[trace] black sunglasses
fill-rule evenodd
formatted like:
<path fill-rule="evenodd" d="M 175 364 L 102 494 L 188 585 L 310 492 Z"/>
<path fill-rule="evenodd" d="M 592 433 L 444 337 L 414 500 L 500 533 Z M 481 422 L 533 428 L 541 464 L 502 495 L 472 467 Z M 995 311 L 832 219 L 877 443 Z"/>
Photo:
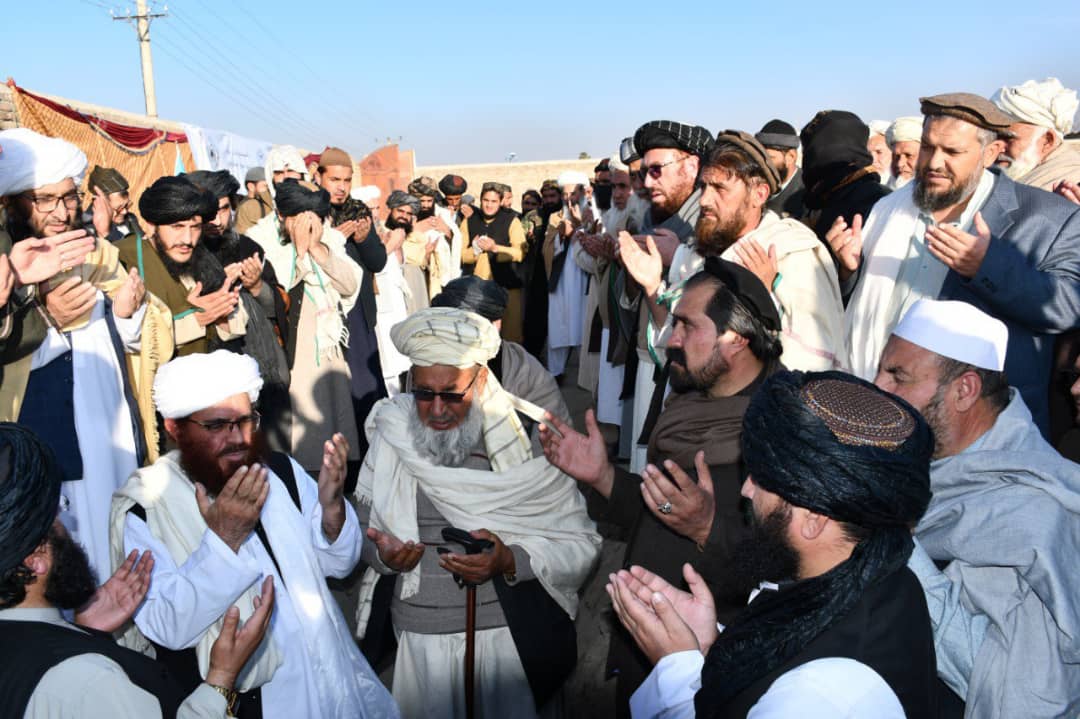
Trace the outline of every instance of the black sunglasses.
<path fill-rule="evenodd" d="M 462 392 L 436 391 L 423 388 L 414 388 L 410 390 L 416 401 L 425 402 L 432 402 L 437 397 L 447 404 L 460 404 L 476 381 L 480 373 L 479 369 L 472 379 Z"/>

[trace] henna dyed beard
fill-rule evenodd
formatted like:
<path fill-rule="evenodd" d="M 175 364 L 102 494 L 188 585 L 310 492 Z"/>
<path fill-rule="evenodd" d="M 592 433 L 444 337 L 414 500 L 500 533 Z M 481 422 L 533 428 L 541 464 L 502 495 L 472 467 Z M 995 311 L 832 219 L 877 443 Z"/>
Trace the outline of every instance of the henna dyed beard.
<path fill-rule="evenodd" d="M 250 466 L 255 463 L 265 464 L 265 459 L 268 455 L 268 450 L 263 433 L 254 432 L 250 443 L 239 441 L 226 444 L 216 451 L 208 451 L 206 442 L 198 440 L 184 432 L 179 432 L 174 439 L 180 451 L 180 465 L 191 481 L 201 483 L 212 497 L 217 495 L 240 466 Z M 242 456 L 228 456 L 235 452 Z"/>

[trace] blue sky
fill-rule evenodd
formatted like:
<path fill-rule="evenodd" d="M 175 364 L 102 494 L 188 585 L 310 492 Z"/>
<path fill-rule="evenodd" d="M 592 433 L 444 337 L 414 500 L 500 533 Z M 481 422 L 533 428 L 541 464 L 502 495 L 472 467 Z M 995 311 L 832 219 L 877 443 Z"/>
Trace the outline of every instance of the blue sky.
<path fill-rule="evenodd" d="M 170 16 L 151 25 L 159 116 L 315 149 L 334 143 L 360 156 L 391 138 L 416 151 L 418 165 L 499 161 L 516 152 L 518 161 L 607 155 L 642 122 L 663 118 L 703 124 L 714 131 L 726 128 L 756 130 L 774 116 L 800 127 L 820 109 L 849 109 L 868 120 L 918 113 L 918 96 L 960 90 L 988 95 L 1000 85 L 1056 75 L 1067 87 L 1080 88 L 1076 38 L 1080 37 L 1080 3 L 1024 2 L 746 2 L 741 9 L 716 1 L 491 3 L 414 1 L 409 3 L 331 0 L 177 0 L 152 3 L 159 12 L 167 4 Z M 144 111 L 135 29 L 108 16 L 134 10 L 134 4 L 96 0 L 55 0 L 51 2 L 5 2 L 0 72 L 27 88 L 136 112 Z"/>

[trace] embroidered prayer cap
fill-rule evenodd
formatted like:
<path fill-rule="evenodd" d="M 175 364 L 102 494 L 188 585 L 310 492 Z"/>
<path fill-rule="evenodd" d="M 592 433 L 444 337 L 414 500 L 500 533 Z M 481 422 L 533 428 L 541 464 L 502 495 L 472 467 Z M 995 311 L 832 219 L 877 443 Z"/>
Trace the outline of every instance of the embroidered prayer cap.
<path fill-rule="evenodd" d="M 758 133 L 754 136 L 761 145 L 768 148 L 787 149 L 797 149 L 799 145 L 799 137 L 794 127 L 788 123 L 778 119 L 773 119 L 766 123 Z"/>
<path fill-rule="evenodd" d="M 590 184 L 589 178 L 584 172 L 572 170 L 565 170 L 558 176 L 557 183 L 560 188 L 583 186 Z"/>
<path fill-rule="evenodd" d="M 944 115 L 957 118 L 981 128 L 993 131 L 1004 137 L 1013 137 L 1008 127 L 1016 121 L 1012 116 L 1004 112 L 987 99 L 972 93 L 949 93 L 934 96 L 919 98 L 921 111 L 924 116 Z"/>
<path fill-rule="evenodd" d="M 869 528 L 913 526 L 925 511 L 931 497 L 929 469 L 934 443 L 930 428 L 918 412 L 901 399 L 887 393 L 868 382 L 841 372 L 804 373 L 783 371 L 770 376 L 752 398 L 743 420 L 743 460 L 753 483 L 791 503 L 829 517 Z"/>
<path fill-rule="evenodd" d="M 306 181 L 299 181 L 294 178 L 286 178 L 284 181 L 275 185 L 276 193 L 275 201 L 278 210 L 283 217 L 291 217 L 306 211 L 311 211 L 324 220 L 330 215 L 330 194 L 324 189 Z"/>
<path fill-rule="evenodd" d="M 996 91 L 991 99 L 994 105 L 1020 122 L 1053 129 L 1062 136 L 1070 133 L 1079 104 L 1076 90 L 1066 89 L 1057 78 L 1048 78 L 1041 82 L 1030 80 L 1018 86 L 1005 86 Z"/>
<path fill-rule="evenodd" d="M 417 178 L 408 185 L 408 193 L 417 197 L 423 196 L 430 197 L 436 197 L 439 192 L 433 177 L 423 176 Z"/>
<path fill-rule="evenodd" d="M 198 353 L 176 358 L 159 368 L 156 374 L 152 392 L 155 405 L 162 418 L 171 419 L 187 417 L 196 412 L 213 406 L 235 395 L 246 393 L 253 404 L 257 401 L 263 383 L 256 360 L 249 356 L 223 350 L 217 350 L 211 353 Z"/>
<path fill-rule="evenodd" d="M 645 123 L 634 134 L 634 149 L 641 158 L 651 149 L 668 148 L 677 149 L 698 156 L 702 155 L 714 141 L 709 130 L 701 126 L 686 124 L 668 120 L 659 120 Z"/>
<path fill-rule="evenodd" d="M 138 206 L 141 216 L 148 222 L 154 225 L 167 225 L 192 219 L 197 216 L 205 223 L 216 215 L 218 202 L 212 193 L 197 186 L 186 176 L 163 176 L 157 180 L 140 195 Z"/>
<path fill-rule="evenodd" d="M 386 201 L 387 208 L 392 209 L 407 205 L 411 207 L 415 213 L 419 213 L 420 209 L 419 199 L 410 194 L 400 190 L 394 190 L 389 196 Z"/>
<path fill-rule="evenodd" d="M 71 178 L 77 186 L 81 183 L 87 168 L 87 160 L 85 154 L 73 144 L 64 140 L 43 135 L 25 128 L 16 128 L 0 132 L 0 196 L 12 196 Z"/>
<path fill-rule="evenodd" d="M 464 369 L 478 365 L 484 365 L 498 353 L 501 343 L 499 333 L 492 323 L 478 314 L 461 309 L 446 307 L 429 307 L 415 313 L 391 328 L 391 338 L 397 350 L 409 358 L 413 365 L 424 367 L 435 365 L 453 366 Z"/>
<path fill-rule="evenodd" d="M 780 187 L 781 180 L 778 172 L 769 159 L 763 143 L 753 135 L 740 130 L 726 130 L 718 134 L 712 150 L 719 148 L 724 144 L 733 145 L 747 155 L 751 161 L 762 169 L 771 193 L 776 193 Z M 796 149 L 799 144 L 796 137 Z"/>
<path fill-rule="evenodd" d="M 180 175 L 187 179 L 198 187 L 209 192 L 218 200 L 224 197 L 232 197 L 238 193 L 240 188 L 240 182 L 227 170 L 221 170 L 215 171 L 202 170 Z"/>
<path fill-rule="evenodd" d="M 254 183 L 261 182 L 266 180 L 265 167 L 252 167 L 247 172 L 245 176 L 245 183 Z"/>
<path fill-rule="evenodd" d="M 51 450 L 32 431 L 15 423 L 3 422 L 0 426 L 0 574 L 19 566 L 47 535 L 57 515 L 62 481 L 62 472 Z"/>
<path fill-rule="evenodd" d="M 870 136 L 879 135 L 885 135 L 891 123 L 886 120 L 872 120 L 868 123 L 869 133 Z"/>
<path fill-rule="evenodd" d="M 907 116 L 898 118 L 890 124 L 885 134 L 887 143 L 890 148 L 894 146 L 896 142 L 914 142 L 921 143 L 921 139 L 924 120 L 923 116 Z"/>
<path fill-rule="evenodd" d="M 129 184 L 122 174 L 115 169 L 100 166 L 96 166 L 90 171 L 88 182 L 88 186 L 91 191 L 99 188 L 105 195 L 127 191 L 129 188 Z"/>
<path fill-rule="evenodd" d="M 724 286 L 732 292 L 740 303 L 768 329 L 778 332 L 781 328 L 780 317 L 768 290 L 760 279 L 753 272 L 738 264 L 714 256 L 706 259 L 703 271 L 720 279 Z"/>
<path fill-rule="evenodd" d="M 458 175 L 446 174 L 440 181 L 438 186 L 440 191 L 445 195 L 457 196 L 465 193 L 467 189 L 468 185 L 464 178 Z"/>
<path fill-rule="evenodd" d="M 431 300 L 431 307 L 445 307 L 456 308 L 473 312 L 492 322 L 502 319 L 508 302 L 508 291 L 493 281 L 482 279 L 474 275 L 465 275 L 451 281 L 444 286 L 441 292 Z"/>
<path fill-rule="evenodd" d="M 352 169 L 353 163 L 351 156 L 342 149 L 334 147 L 327 147 L 317 159 L 321 171 L 328 167 L 335 166 L 346 167 Z"/>
<path fill-rule="evenodd" d="M 966 302 L 920 299 L 911 306 L 891 333 L 938 355 L 983 369 L 999 372 L 1004 371 L 1008 339 L 1008 328 L 1002 321 L 989 315 Z"/>

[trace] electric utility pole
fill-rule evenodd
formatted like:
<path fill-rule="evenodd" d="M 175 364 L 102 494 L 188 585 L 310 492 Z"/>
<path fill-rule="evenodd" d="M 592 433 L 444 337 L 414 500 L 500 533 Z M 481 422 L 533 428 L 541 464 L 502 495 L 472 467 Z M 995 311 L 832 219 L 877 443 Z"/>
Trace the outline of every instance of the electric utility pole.
<path fill-rule="evenodd" d="M 150 20 L 167 16 L 167 12 L 157 13 L 152 13 L 148 11 L 146 0 L 136 0 L 136 15 L 114 16 L 114 20 L 134 21 L 140 48 L 141 66 L 144 91 L 146 114 L 150 117 L 157 117 L 156 100 L 149 30 Z"/>

